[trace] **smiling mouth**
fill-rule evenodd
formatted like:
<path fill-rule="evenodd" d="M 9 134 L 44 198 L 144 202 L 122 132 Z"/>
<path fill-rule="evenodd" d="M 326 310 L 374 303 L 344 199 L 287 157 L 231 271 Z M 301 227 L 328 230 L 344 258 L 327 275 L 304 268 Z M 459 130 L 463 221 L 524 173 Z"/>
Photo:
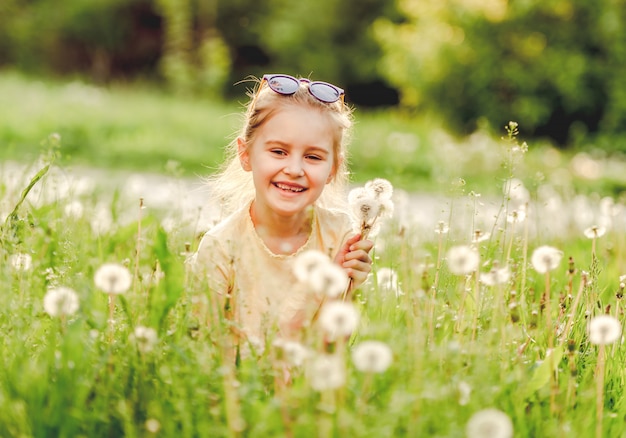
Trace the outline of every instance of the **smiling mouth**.
<path fill-rule="evenodd" d="M 282 190 L 288 191 L 290 192 L 297 193 L 302 192 L 306 190 L 306 188 L 298 186 L 293 186 L 281 183 L 273 183 L 274 186 Z"/>

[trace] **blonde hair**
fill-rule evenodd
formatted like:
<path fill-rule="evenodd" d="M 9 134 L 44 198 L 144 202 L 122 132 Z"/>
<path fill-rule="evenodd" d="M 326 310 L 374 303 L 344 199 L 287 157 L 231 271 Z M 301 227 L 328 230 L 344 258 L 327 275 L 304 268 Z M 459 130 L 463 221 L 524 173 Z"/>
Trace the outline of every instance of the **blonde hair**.
<path fill-rule="evenodd" d="M 250 99 L 243 114 L 244 120 L 242 128 L 238 135 L 249 145 L 253 143 L 256 132 L 278 111 L 292 105 L 305 106 L 320 111 L 328 115 L 330 121 L 336 126 L 333 142 L 333 156 L 335 167 L 335 174 L 316 203 L 324 208 L 343 208 L 348 181 L 347 150 L 353 123 L 351 108 L 341 100 L 333 103 L 323 103 L 310 94 L 307 83 L 303 81 L 294 95 L 282 95 L 272 90 L 257 79 L 257 85 L 249 95 Z M 226 146 L 226 159 L 217 173 L 207 178 L 213 200 L 221 206 L 223 214 L 227 214 L 252 201 L 255 195 L 255 191 L 251 172 L 244 171 L 239 160 L 237 144 L 237 137 Z"/>

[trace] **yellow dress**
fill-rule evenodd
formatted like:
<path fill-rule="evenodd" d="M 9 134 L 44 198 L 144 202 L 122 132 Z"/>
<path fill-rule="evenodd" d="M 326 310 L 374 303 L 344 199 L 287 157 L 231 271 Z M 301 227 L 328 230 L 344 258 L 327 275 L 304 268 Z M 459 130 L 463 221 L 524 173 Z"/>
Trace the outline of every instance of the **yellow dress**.
<path fill-rule="evenodd" d="M 312 307 L 319 306 L 319 300 L 300 285 L 292 271 L 292 264 L 297 255 L 307 250 L 315 249 L 327 254 L 333 259 L 346 240 L 353 234 L 351 220 L 347 214 L 338 210 L 331 210 L 313 206 L 311 232 L 305 244 L 292 254 L 282 255 L 272 253 L 259 236 L 251 220 L 248 204 L 225 219 L 206 233 L 201 240 L 198 250 L 191 260 L 195 272 L 208 282 L 209 293 L 218 295 L 208 302 L 218 303 L 219 311 L 234 322 L 235 331 L 238 335 L 242 350 L 247 350 L 246 341 L 256 349 L 263 348 L 266 335 L 272 331 L 282 338 L 295 340 Z"/>

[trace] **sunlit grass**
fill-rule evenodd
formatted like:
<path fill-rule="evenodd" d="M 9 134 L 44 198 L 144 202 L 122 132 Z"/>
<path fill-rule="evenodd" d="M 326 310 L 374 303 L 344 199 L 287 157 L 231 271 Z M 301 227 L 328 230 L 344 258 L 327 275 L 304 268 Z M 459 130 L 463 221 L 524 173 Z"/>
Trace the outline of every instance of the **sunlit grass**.
<path fill-rule="evenodd" d="M 598 426 L 603 437 L 624 435 L 624 349 L 621 341 L 601 347 L 589 342 L 588 321 L 606 312 L 623 323 L 623 285 L 626 217 L 623 202 L 605 195 L 579 196 L 572 185 L 538 181 L 528 170 L 527 154 L 516 149 L 516 138 L 490 148 L 502 177 L 517 178 L 519 182 L 493 185 L 490 196 L 480 194 L 470 179 L 428 202 L 397 189 L 394 196 L 396 213 L 376 239 L 374 274 L 355 296 L 361 324 L 348 343 L 334 345 L 347 377 L 341 387 L 317 392 L 311 385 L 305 365 L 291 367 L 291 384 L 282 384 L 282 357 L 269 338 L 265 351 L 243 360 L 237 368 L 225 360 L 221 344 L 227 328 L 221 320 L 207 325 L 213 302 L 201 279 L 194 278 L 185 262 L 210 222 L 197 221 L 201 211 L 189 217 L 180 191 L 155 190 L 165 199 L 157 203 L 154 185 L 135 183 L 112 194 L 109 183 L 89 185 L 62 172 L 43 175 L 14 216 L 10 215 L 40 163 L 27 174 L 10 173 L 12 181 L 2 181 L 0 276 L 3 304 L 0 308 L 0 404 L 0 436 L 464 436 L 471 418 L 485 409 L 496 409 L 511 420 L 515 436 L 590 436 Z M 394 355 L 390 367 L 377 375 L 364 373 L 353 364 L 350 351 L 366 339 L 385 342 Z M 131 288 L 112 302 L 93 277 L 105 262 L 126 265 L 133 278 Z M 50 287 L 70 287 L 79 295 L 79 311 L 64 318 L 50 316 L 44 309 L 43 299 Z M 555 270 L 542 274 L 531 261 L 534 250 L 547 244 L 563 252 Z M 466 273 L 452 265 L 451 248 L 470 247 L 480 261 Z M 148 350 L 138 343 L 138 326 L 155 329 L 158 341 Z M 501 281 L 480 281 L 483 275 L 506 266 L 509 274 Z M 585 235 L 586 228 L 603 225 L 607 233 L 594 239 Z M 527 205 L 525 220 L 509 221 L 510 214 Z M 305 346 L 319 355 L 318 343 Z"/>

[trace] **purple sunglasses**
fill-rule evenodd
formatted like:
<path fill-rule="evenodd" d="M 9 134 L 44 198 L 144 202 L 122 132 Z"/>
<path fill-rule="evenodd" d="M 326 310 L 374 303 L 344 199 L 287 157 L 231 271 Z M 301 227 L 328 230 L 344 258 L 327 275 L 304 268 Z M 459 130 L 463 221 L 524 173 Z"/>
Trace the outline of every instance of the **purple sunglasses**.
<path fill-rule="evenodd" d="M 298 79 L 292 76 L 283 74 L 265 74 L 262 79 L 259 90 L 265 81 L 269 88 L 275 92 L 282 95 L 291 95 L 295 94 L 299 87 L 301 81 L 309 85 L 308 89 L 310 94 L 318 100 L 324 103 L 333 103 L 341 99 L 343 104 L 345 94 L 344 90 L 329 83 L 318 81 L 311 81 L 305 78 Z"/>

